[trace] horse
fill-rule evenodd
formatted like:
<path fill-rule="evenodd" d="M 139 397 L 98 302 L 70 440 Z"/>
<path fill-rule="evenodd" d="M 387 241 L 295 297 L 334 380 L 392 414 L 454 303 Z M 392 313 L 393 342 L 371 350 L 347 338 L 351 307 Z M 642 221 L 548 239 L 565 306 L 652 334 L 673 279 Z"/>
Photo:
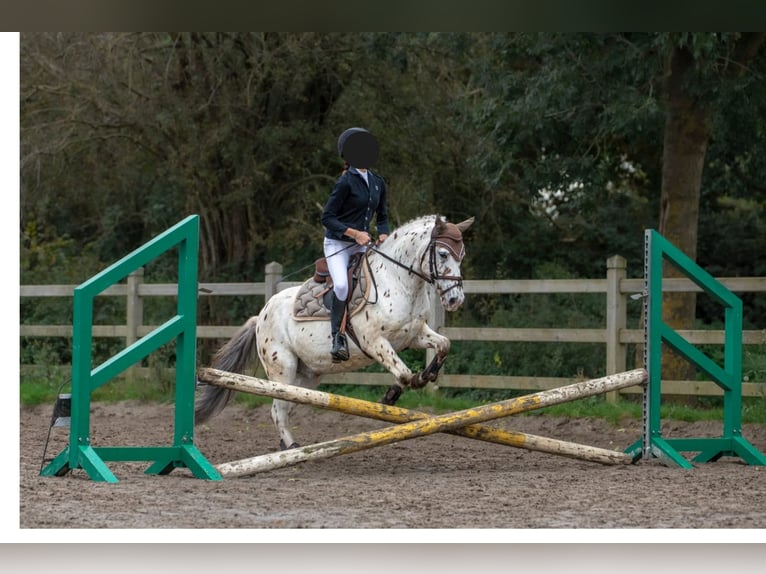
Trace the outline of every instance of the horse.
<path fill-rule="evenodd" d="M 364 273 L 369 287 L 357 310 L 347 310 L 346 332 L 349 337 L 349 360 L 334 363 L 330 353 L 332 344 L 328 315 L 322 320 L 297 320 L 295 316 L 296 298 L 312 279 L 303 284 L 280 291 L 268 300 L 259 314 L 249 318 L 232 337 L 215 354 L 211 364 L 216 369 L 240 373 L 250 367 L 254 348 L 269 380 L 315 389 L 322 375 L 356 370 L 376 362 L 385 367 L 396 379 L 379 402 L 394 405 L 405 388 L 418 389 L 436 380 L 450 350 L 450 340 L 432 329 L 427 323 L 432 298 L 437 293 L 445 311 L 455 311 L 464 303 L 464 294 L 460 266 L 465 253 L 463 234 L 475 220 L 471 218 L 456 224 L 437 214 L 416 218 L 396 229 L 379 245 L 370 244 L 364 254 Z M 198 383 L 202 390 L 195 401 L 195 422 L 200 425 L 223 410 L 233 394 L 234 390 Z M 289 419 L 294 403 L 274 398 L 270 416 L 280 436 L 280 450 L 299 447 L 290 430 Z M 435 350 L 434 359 L 420 373 L 413 373 L 396 353 L 407 348 Z"/>

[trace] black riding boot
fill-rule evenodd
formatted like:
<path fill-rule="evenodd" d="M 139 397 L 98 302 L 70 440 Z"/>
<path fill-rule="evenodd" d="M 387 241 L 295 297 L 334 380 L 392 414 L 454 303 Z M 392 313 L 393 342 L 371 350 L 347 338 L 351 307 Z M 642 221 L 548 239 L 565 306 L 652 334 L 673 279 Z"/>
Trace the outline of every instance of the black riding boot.
<path fill-rule="evenodd" d="M 332 298 L 331 321 L 332 345 L 331 354 L 334 362 L 345 361 L 349 359 L 349 352 L 347 342 L 345 337 L 340 331 L 342 321 L 345 310 L 346 301 L 340 301 L 334 292 Z"/>

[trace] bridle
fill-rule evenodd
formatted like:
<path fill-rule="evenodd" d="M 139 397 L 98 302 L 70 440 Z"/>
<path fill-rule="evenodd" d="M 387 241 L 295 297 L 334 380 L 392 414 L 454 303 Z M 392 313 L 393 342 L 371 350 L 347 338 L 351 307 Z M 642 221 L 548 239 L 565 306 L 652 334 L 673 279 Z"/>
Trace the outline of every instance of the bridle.
<path fill-rule="evenodd" d="M 458 287 L 462 287 L 463 281 L 462 277 L 458 275 L 441 275 L 436 264 L 437 250 L 439 246 L 446 248 L 460 264 L 465 254 L 465 249 L 461 233 L 455 224 L 447 223 L 442 227 L 443 231 L 438 231 L 439 225 L 435 225 L 431 235 L 431 239 L 428 246 L 421 256 L 419 264 L 421 270 L 415 269 L 412 265 L 408 266 L 391 257 L 374 246 L 369 246 L 371 250 L 400 267 L 417 276 L 429 284 L 435 285 L 440 296 Z M 429 274 L 427 275 L 421 271 L 426 253 L 429 257 Z M 454 283 L 446 289 L 441 289 L 436 282 L 441 280 L 454 281 Z"/>
<path fill-rule="evenodd" d="M 462 277 L 454 275 L 440 275 L 436 264 L 437 246 L 444 246 L 460 264 L 465 254 L 465 250 L 462 238 L 462 234 L 455 224 L 447 223 L 441 226 L 442 231 L 438 231 L 438 220 L 431 234 L 431 239 L 428 246 L 421 256 L 419 263 L 421 270 L 416 269 L 411 265 L 406 265 L 381 251 L 372 243 L 368 245 L 368 250 L 364 253 L 364 258 L 369 258 L 370 254 L 374 252 L 398 266 L 417 276 L 427 283 L 435 286 L 441 298 L 446 293 L 457 287 L 462 287 Z M 352 322 L 348 321 L 346 325 L 346 332 L 352 339 L 362 352 L 370 358 L 376 360 L 373 356 L 364 349 L 354 331 Z M 367 267 L 376 297 L 375 302 L 365 301 L 369 303 L 377 303 L 377 285 L 368 260 Z M 454 280 L 453 284 L 443 291 L 436 282 L 441 280 Z M 429 275 L 422 273 L 423 261 L 427 252 L 429 256 Z"/>

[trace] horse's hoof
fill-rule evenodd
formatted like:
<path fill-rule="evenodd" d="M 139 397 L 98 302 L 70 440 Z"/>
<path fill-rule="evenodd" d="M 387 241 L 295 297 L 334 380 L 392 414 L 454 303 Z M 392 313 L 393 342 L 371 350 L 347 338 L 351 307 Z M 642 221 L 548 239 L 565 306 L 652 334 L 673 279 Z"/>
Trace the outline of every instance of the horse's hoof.
<path fill-rule="evenodd" d="M 395 404 L 400 396 L 402 392 L 402 388 L 397 385 L 392 385 L 388 390 L 380 402 L 383 404 L 391 406 Z"/>
<path fill-rule="evenodd" d="M 293 442 L 289 447 L 287 447 L 284 441 L 280 439 L 280 450 L 282 451 L 297 448 L 300 446 L 297 442 Z"/>

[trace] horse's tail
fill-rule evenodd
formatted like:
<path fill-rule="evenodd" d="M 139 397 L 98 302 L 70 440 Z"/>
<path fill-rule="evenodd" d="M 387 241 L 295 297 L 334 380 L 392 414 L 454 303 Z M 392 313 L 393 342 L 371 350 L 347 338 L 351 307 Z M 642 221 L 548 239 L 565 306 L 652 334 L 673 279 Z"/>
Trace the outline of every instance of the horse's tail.
<path fill-rule="evenodd" d="M 230 372 L 241 373 L 249 366 L 256 342 L 256 324 L 257 316 L 253 316 L 237 331 L 233 337 L 218 350 L 213 359 L 212 368 Z M 201 383 L 203 389 L 195 404 L 195 423 L 200 424 L 221 412 L 228 403 L 235 391 Z"/>

